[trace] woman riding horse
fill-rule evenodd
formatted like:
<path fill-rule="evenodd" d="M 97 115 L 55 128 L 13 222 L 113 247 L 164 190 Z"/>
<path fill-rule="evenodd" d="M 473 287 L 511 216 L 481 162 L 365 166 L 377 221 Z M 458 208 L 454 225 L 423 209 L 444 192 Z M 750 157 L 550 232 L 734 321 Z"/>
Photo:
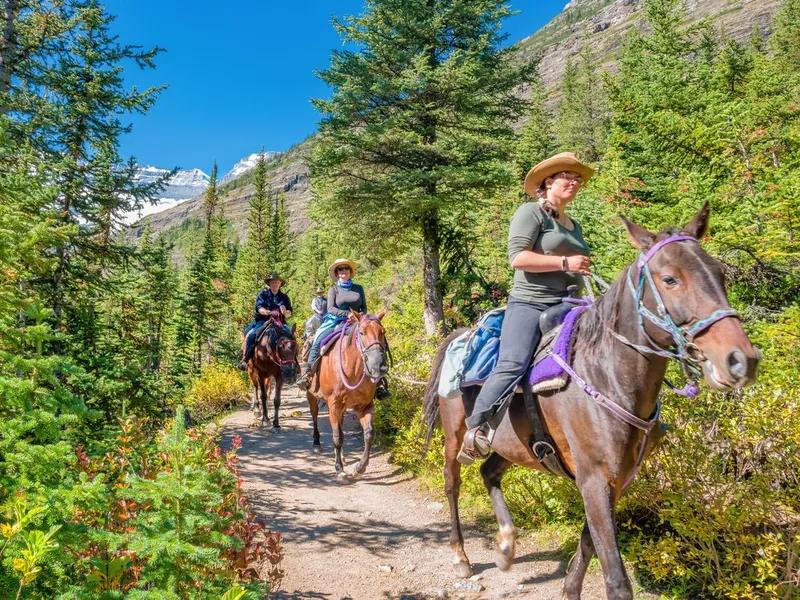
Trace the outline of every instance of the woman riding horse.
<path fill-rule="evenodd" d="M 328 269 L 329 276 L 336 283 L 328 290 L 327 305 L 327 312 L 322 323 L 316 332 L 307 363 L 303 364 L 304 376 L 297 384 L 303 390 L 308 389 L 310 381 L 311 369 L 315 364 L 319 356 L 321 341 L 341 323 L 345 321 L 354 322 L 351 310 L 363 313 L 367 312 L 366 298 L 363 287 L 352 280 L 357 270 L 357 266 L 355 262 L 345 259 L 337 259 Z"/>
<path fill-rule="evenodd" d="M 254 320 L 245 328 L 242 346 L 242 359 L 238 366 L 242 370 L 246 370 L 249 357 L 247 352 L 248 340 L 252 332 L 262 325 L 270 316 L 273 311 L 279 312 L 283 326 L 283 336 L 292 336 L 291 330 L 285 321 L 292 315 L 292 307 L 290 299 L 284 292 L 280 291 L 285 282 L 276 272 L 272 272 L 265 280 L 265 288 L 258 294 L 255 305 Z"/>
<path fill-rule="evenodd" d="M 464 464 L 471 464 L 477 457 L 486 458 L 491 449 L 489 423 L 505 398 L 512 392 L 531 359 L 540 339 L 539 316 L 547 308 L 561 302 L 572 285 L 581 285 L 581 274 L 589 274 L 589 249 L 583 237 L 580 225 L 566 214 L 566 208 L 575 198 L 582 184 L 589 180 L 594 171 L 582 163 L 571 153 L 565 152 L 554 156 L 534 166 L 525 177 L 524 191 L 538 201 L 521 204 L 512 218 L 508 238 L 508 256 L 515 275 L 502 327 L 498 361 L 496 367 L 483 386 L 467 424 L 468 429 L 458 459 Z"/>

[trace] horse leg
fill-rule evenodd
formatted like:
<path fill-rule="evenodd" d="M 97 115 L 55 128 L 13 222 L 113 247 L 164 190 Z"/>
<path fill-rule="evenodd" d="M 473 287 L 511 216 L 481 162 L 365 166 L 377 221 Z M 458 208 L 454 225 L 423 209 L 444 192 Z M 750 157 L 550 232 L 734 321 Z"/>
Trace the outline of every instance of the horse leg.
<path fill-rule="evenodd" d="M 274 379 L 275 390 L 275 394 L 273 402 L 274 411 L 273 422 L 273 430 L 280 430 L 281 428 L 279 424 L 279 411 L 281 404 L 281 398 L 282 378 L 278 377 Z"/>
<path fill-rule="evenodd" d="M 371 447 L 374 436 L 374 432 L 372 424 L 373 412 L 373 403 L 368 406 L 356 410 L 356 413 L 359 418 L 363 432 L 364 440 L 364 451 L 359 461 L 353 465 L 347 470 L 347 474 L 354 477 L 364 473 L 369 462 Z"/>
<path fill-rule="evenodd" d="M 252 410 L 254 418 L 254 420 L 258 420 L 259 416 L 259 396 L 258 392 L 259 386 L 256 384 L 252 384 L 253 392 L 252 406 Z"/>
<path fill-rule="evenodd" d="M 451 525 L 450 538 L 450 545 L 455 554 L 453 563 L 457 578 L 468 578 L 472 576 L 472 571 L 470 563 L 464 549 L 464 544 L 459 515 L 458 504 L 461 482 L 461 464 L 456 458 L 466 431 L 466 427 L 462 426 L 455 435 L 446 439 L 445 446 L 445 464 L 444 469 L 445 491 L 449 504 Z"/>
<path fill-rule="evenodd" d="M 337 400 L 329 399 L 328 403 L 329 419 L 331 424 L 332 436 L 335 458 L 335 469 L 338 479 L 346 479 L 347 475 L 344 471 L 344 462 L 342 449 L 344 436 L 343 433 L 343 423 L 344 411 Z"/>
<path fill-rule="evenodd" d="M 320 435 L 318 427 L 318 422 L 319 404 L 317 398 L 309 392 L 306 392 L 307 398 L 309 404 L 312 417 L 313 429 L 313 443 L 312 450 L 315 454 L 319 454 L 321 451 Z"/>
<path fill-rule="evenodd" d="M 262 408 L 261 422 L 262 426 L 267 426 L 269 419 L 269 415 L 267 405 L 269 378 L 262 378 L 259 382 L 260 390 L 261 410 Z"/>
<path fill-rule="evenodd" d="M 579 483 L 579 488 L 583 497 L 586 519 L 593 543 L 603 570 L 607 599 L 612 600 L 633 600 L 632 587 L 624 567 L 618 547 L 614 511 L 616 497 L 609 483 L 601 473 L 594 473 Z"/>
<path fill-rule="evenodd" d="M 498 551 L 495 558 L 496 565 L 502 571 L 507 571 L 513 564 L 515 553 L 515 543 L 517 535 L 510 513 L 501 490 L 501 480 L 505 472 L 512 463 L 498 454 L 493 452 L 481 466 L 480 471 L 498 520 L 499 530 L 497 537 Z"/>
<path fill-rule="evenodd" d="M 563 588 L 563 595 L 568 600 L 579 600 L 581 593 L 584 577 L 590 562 L 595 553 L 594 545 L 592 540 L 588 522 L 585 522 L 583 528 L 579 545 L 575 555 L 573 557 L 568 569 Z"/>

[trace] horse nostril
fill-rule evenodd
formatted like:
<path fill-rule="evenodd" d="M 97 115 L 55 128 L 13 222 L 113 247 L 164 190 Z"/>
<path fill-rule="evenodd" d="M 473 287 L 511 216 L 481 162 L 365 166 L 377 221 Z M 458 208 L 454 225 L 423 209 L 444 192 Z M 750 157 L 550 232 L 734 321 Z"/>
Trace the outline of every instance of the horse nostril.
<path fill-rule="evenodd" d="M 736 377 L 741 379 L 747 376 L 747 357 L 741 350 L 734 350 L 727 355 L 727 364 L 729 372 Z"/>

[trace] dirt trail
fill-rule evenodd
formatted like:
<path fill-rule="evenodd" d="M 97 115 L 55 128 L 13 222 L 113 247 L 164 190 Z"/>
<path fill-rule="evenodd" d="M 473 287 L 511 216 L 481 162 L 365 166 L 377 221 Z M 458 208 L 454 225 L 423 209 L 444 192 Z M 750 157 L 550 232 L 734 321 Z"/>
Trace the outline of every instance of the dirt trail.
<path fill-rule="evenodd" d="M 466 548 L 476 574 L 472 580 L 458 580 L 452 573 L 448 509 L 439 498 L 427 498 L 413 478 L 388 462 L 388 455 L 375 450 L 365 476 L 345 485 L 335 481 L 329 422 L 324 407 L 320 413 L 323 454 L 311 454 L 312 436 L 311 421 L 306 401 L 294 389 L 286 390 L 281 411 L 282 432 L 252 427 L 253 414 L 242 409 L 225 421 L 226 447 L 232 434 L 242 435 L 241 464 L 250 502 L 255 511 L 266 519 L 271 529 L 282 532 L 286 557 L 283 564 L 286 575 L 276 599 L 351 599 L 356 600 L 393 599 L 420 600 L 430 598 L 525 598 L 540 600 L 559 599 L 566 564 L 557 552 L 538 548 L 522 539 L 518 546 L 516 565 L 505 574 L 494 566 L 492 537 L 467 525 L 464 532 Z M 345 419 L 345 458 L 352 462 L 363 449 L 360 426 L 350 412 Z M 587 575 L 583 598 L 589 600 L 605 598 L 600 571 L 595 568 Z M 656 598 L 647 594 L 639 598 Z"/>

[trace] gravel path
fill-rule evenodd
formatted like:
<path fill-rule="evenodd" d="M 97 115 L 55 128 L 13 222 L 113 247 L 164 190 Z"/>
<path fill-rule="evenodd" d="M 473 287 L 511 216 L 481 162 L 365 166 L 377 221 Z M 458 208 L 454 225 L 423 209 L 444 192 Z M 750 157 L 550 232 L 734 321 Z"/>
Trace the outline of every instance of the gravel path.
<path fill-rule="evenodd" d="M 459 580 L 452 574 L 448 509 L 442 498 L 428 498 L 413 477 L 390 464 L 388 454 L 375 449 L 365 476 L 346 485 L 335 482 L 330 428 L 324 404 L 320 414 L 323 454 L 311 454 L 312 437 L 311 420 L 305 399 L 291 388 L 285 391 L 281 413 L 282 432 L 252 426 L 254 416 L 247 410 L 239 410 L 225 422 L 226 448 L 231 434 L 242 435 L 240 461 L 251 507 L 275 530 L 283 533 L 285 556 L 282 566 L 286 574 L 275 599 L 349 599 L 358 600 L 391 599 L 464 598 L 468 599 L 519 598 L 546 600 L 559 598 L 566 563 L 556 550 L 539 548 L 524 539 L 518 542 L 516 566 L 504 574 L 493 565 L 493 537 L 467 525 L 464 532 L 466 546 L 475 574 L 472 580 Z M 363 448 L 360 427 L 351 412 L 345 417 L 345 458 L 354 460 Z M 590 600 L 605 598 L 599 567 L 587 573 L 583 598 Z M 648 594 L 638 598 L 656 598 Z"/>

